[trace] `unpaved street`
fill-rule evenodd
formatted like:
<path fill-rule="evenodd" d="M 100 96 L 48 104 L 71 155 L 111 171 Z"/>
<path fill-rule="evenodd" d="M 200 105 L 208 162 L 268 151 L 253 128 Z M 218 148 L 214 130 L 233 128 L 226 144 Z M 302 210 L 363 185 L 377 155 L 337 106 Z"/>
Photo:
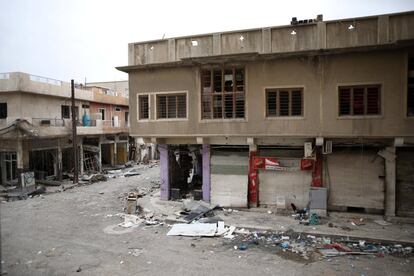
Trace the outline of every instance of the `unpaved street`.
<path fill-rule="evenodd" d="M 252 248 L 242 251 L 233 248 L 222 238 L 190 238 L 165 236 L 169 229 L 168 225 L 142 226 L 125 230 L 123 234 L 111 232 L 111 227 L 121 222 L 121 218 L 113 215 L 123 212 L 123 194 L 135 188 L 149 186 L 159 177 L 159 166 L 141 171 L 142 175 L 125 178 L 118 178 L 72 189 L 66 191 L 20 201 L 1 203 L 2 270 L 9 275 L 193 275 L 370 275 L 410 275 L 414 269 L 414 258 L 409 258 L 386 256 L 382 258 L 368 256 L 352 257 L 340 257 L 308 263 L 296 261 L 276 254 L 269 250 L 263 250 Z"/>

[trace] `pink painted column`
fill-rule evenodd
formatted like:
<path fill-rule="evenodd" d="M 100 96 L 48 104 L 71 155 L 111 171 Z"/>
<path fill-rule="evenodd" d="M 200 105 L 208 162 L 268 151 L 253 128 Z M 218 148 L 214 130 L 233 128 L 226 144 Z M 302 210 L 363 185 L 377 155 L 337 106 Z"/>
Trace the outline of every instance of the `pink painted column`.
<path fill-rule="evenodd" d="M 169 200 L 170 191 L 169 174 L 169 160 L 168 149 L 168 145 L 162 144 L 158 145 L 158 147 L 159 152 L 160 156 L 160 191 L 161 189 L 160 196 L 161 200 Z"/>
<path fill-rule="evenodd" d="M 211 178 L 210 171 L 210 145 L 204 144 L 203 143 L 202 152 L 202 163 L 203 167 L 202 176 L 202 186 L 203 200 L 206 202 L 210 202 L 210 176 Z"/>

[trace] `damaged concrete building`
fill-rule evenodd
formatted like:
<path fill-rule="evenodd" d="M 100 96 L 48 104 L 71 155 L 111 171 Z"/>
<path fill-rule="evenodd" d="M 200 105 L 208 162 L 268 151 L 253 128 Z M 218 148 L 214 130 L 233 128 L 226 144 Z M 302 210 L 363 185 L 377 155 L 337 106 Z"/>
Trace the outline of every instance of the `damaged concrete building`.
<path fill-rule="evenodd" d="M 131 125 L 130 134 L 140 143 L 158 143 L 161 168 L 161 197 L 166 200 L 191 194 L 213 204 L 238 207 L 274 206 L 288 209 L 291 203 L 323 212 L 335 210 L 384 214 L 388 216 L 414 217 L 414 12 L 401 13 L 327 21 L 320 16 L 315 19 L 299 20 L 292 18 L 291 25 L 196 35 L 128 44 L 128 66 L 117 68 L 129 74 Z"/>
<path fill-rule="evenodd" d="M 71 96 L 71 83 L 51 79 L 18 72 L 0 74 L 0 185 L 17 185 L 21 179 L 23 172 L 33 172 L 36 180 L 50 179 L 59 180 L 73 173 L 73 160 Z M 75 89 L 75 106 L 77 122 L 78 146 L 79 165 L 81 175 L 88 172 L 101 171 L 102 166 L 123 164 L 129 160 L 129 122 L 128 91 L 124 89 L 114 90 L 98 84 L 84 85 L 79 84 Z M 118 82 L 118 88 L 127 86 L 127 81 Z"/>

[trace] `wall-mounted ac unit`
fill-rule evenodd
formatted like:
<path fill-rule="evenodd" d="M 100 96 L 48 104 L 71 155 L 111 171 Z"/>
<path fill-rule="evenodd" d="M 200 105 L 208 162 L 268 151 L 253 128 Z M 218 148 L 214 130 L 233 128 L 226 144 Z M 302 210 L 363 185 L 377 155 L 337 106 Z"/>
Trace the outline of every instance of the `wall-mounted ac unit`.
<path fill-rule="evenodd" d="M 323 154 L 328 154 L 332 153 L 332 141 L 325 141 L 323 147 Z"/>
<path fill-rule="evenodd" d="M 312 144 L 311 142 L 305 142 L 304 145 L 304 158 L 308 158 L 312 157 L 312 151 L 313 153 Z"/>

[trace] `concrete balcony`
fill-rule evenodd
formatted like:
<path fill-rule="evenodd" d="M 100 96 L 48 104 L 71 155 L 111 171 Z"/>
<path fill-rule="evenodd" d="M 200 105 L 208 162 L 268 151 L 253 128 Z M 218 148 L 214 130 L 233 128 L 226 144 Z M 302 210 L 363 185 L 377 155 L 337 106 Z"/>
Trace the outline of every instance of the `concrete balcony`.
<path fill-rule="evenodd" d="M 70 82 L 66 82 L 49 78 L 18 72 L 12 72 L 10 73 L 0 73 L 0 93 L 20 92 L 24 92 L 42 95 L 65 98 L 71 98 L 71 86 Z M 97 89 L 91 90 L 78 87 L 75 90 L 75 98 L 78 100 L 126 106 L 130 103 L 127 97 L 104 94 L 104 90 Z"/>

